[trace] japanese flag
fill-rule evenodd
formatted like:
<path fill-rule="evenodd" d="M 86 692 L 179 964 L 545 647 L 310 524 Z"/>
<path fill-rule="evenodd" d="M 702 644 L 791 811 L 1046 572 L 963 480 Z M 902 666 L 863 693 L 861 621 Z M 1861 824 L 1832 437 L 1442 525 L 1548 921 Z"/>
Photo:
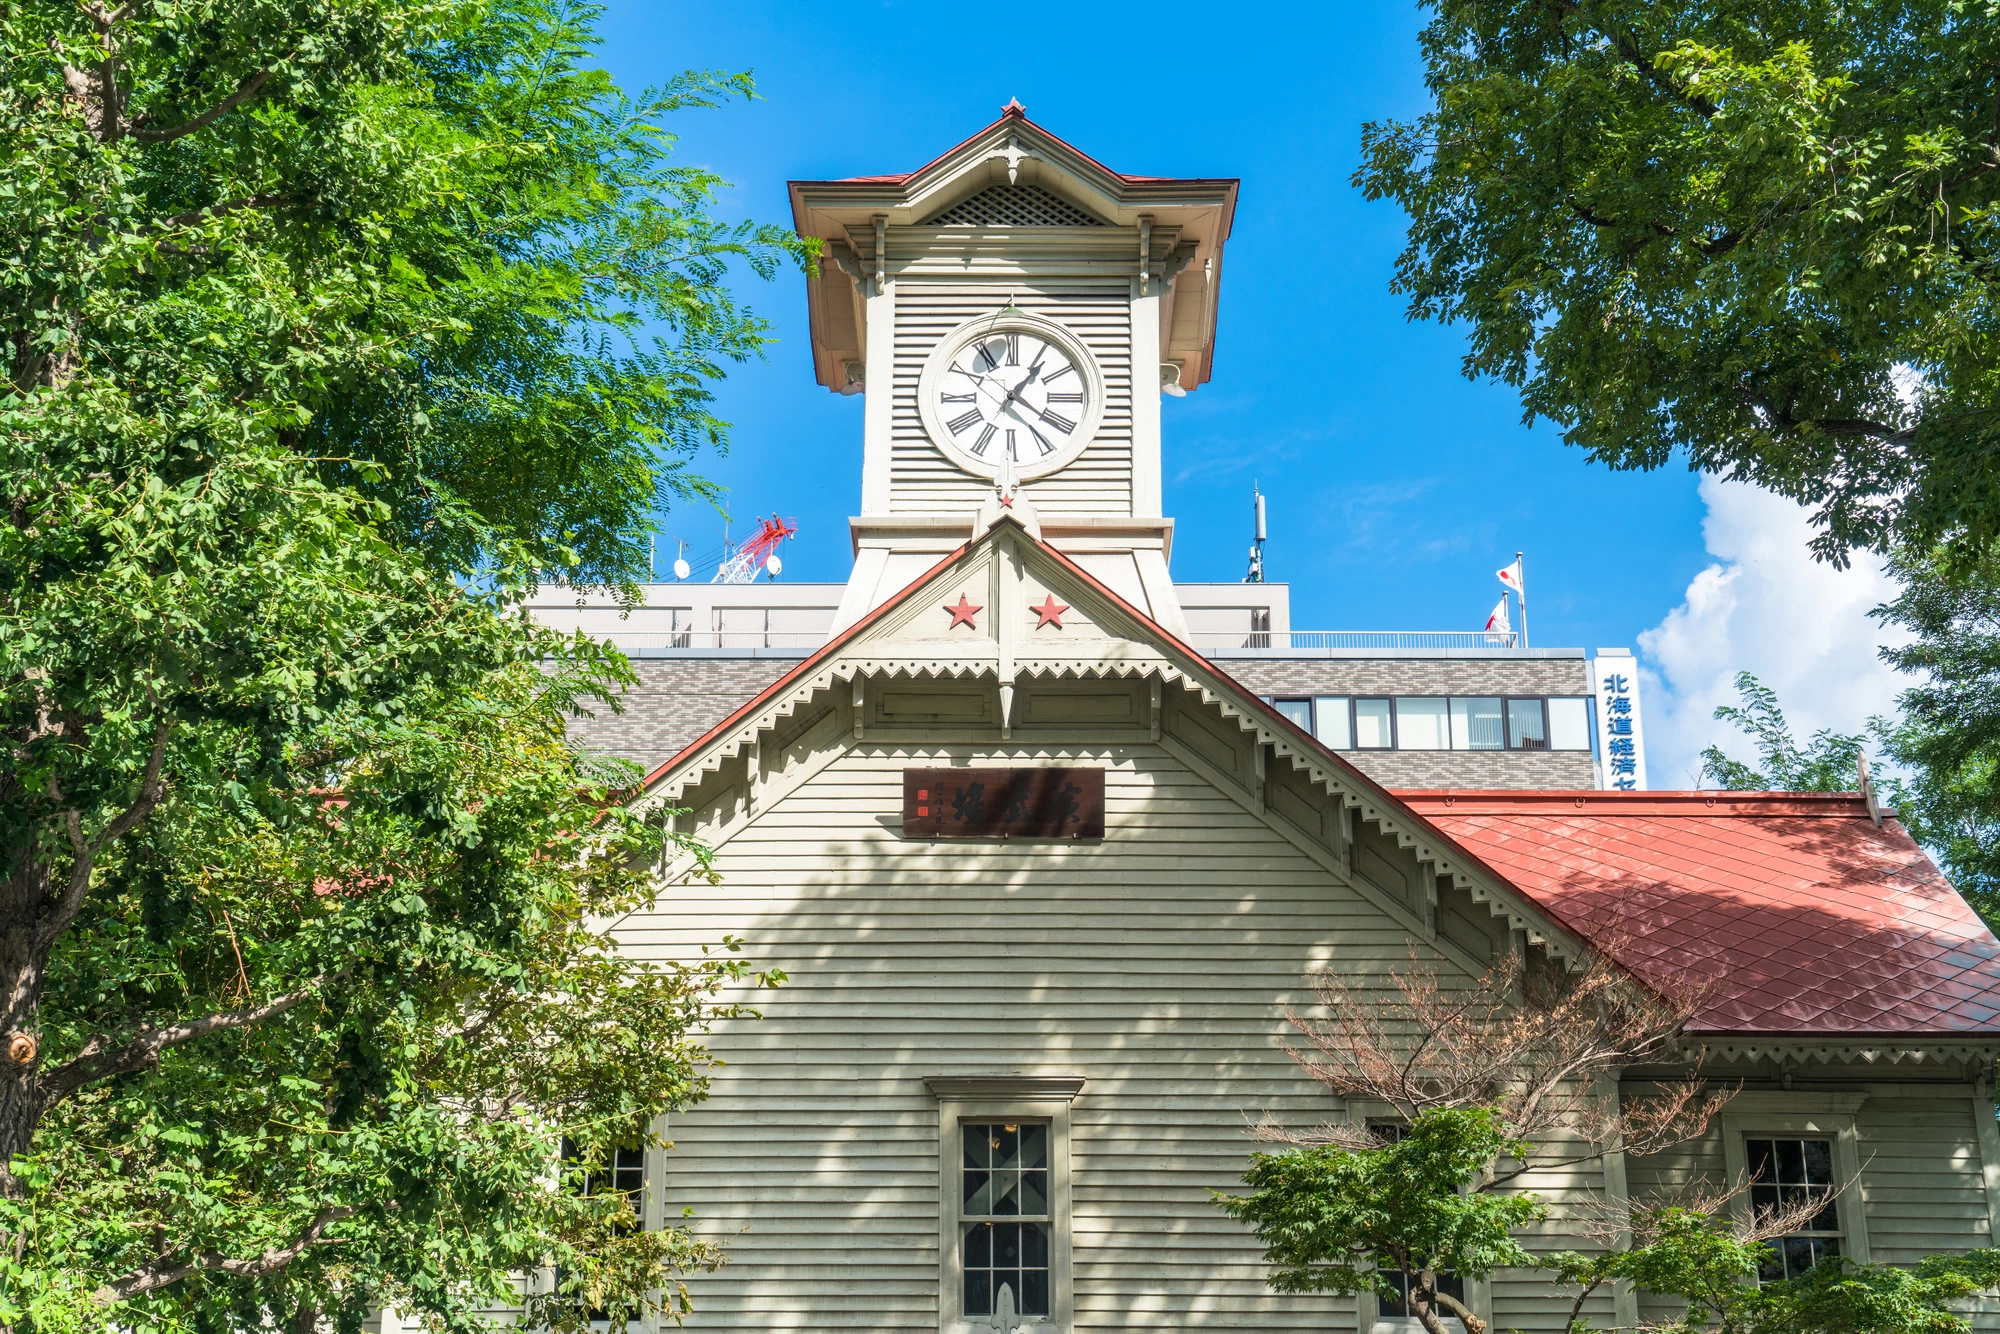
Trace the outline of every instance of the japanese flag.
<path fill-rule="evenodd" d="M 1484 628 L 1486 632 L 1497 634 L 1511 634 L 1511 626 L 1509 616 L 1509 605 L 1507 597 L 1503 594 L 1490 616 Z"/>
<path fill-rule="evenodd" d="M 1521 559 L 1518 555 L 1516 561 L 1496 572 L 1499 580 L 1521 597 L 1524 606 L 1525 604 L 1525 593 Z"/>

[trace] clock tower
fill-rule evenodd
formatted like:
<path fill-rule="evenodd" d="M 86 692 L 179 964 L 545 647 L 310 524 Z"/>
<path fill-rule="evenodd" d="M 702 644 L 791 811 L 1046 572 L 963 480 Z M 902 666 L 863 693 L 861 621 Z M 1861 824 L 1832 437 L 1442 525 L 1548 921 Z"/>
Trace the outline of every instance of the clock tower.
<path fill-rule="evenodd" d="M 1209 379 L 1223 249 L 1232 221 L 1238 181 L 1130 176 L 1109 169 L 1029 120 L 1016 102 L 997 121 L 913 173 L 790 183 L 796 228 L 827 243 L 820 277 L 809 284 L 813 352 L 819 381 L 836 393 L 865 395 L 862 513 L 850 521 L 856 561 L 834 628 L 851 624 L 976 534 L 1000 512 L 1009 512 L 1171 632 L 1186 630 L 1168 573 L 1173 521 L 1162 514 L 1160 397 L 1189 392 Z"/>

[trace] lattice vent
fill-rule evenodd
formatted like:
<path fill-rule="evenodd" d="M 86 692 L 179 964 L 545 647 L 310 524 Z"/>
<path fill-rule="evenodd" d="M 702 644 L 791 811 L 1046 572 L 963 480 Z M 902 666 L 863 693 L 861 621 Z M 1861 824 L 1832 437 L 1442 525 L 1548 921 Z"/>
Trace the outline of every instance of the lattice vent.
<path fill-rule="evenodd" d="M 928 225 L 990 227 L 1023 226 L 1100 226 L 1105 224 L 1054 194 L 1033 185 L 1004 186 L 994 185 L 941 212 L 931 219 Z"/>

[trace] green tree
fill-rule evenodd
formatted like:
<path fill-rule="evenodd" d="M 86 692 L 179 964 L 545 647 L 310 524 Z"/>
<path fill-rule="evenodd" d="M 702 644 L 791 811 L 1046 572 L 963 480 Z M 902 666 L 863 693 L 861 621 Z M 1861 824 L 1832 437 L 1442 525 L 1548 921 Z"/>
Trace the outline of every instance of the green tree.
<path fill-rule="evenodd" d="M 598 647 L 534 632 L 512 610 L 511 592 L 540 572 L 614 583 L 643 569 L 647 515 L 664 491 L 695 494 L 684 451 L 720 434 L 703 387 L 724 360 L 754 353 L 766 332 L 716 285 L 734 256 L 766 268 L 804 249 L 774 232 L 720 226 L 707 215 L 715 179 L 668 166 L 661 114 L 749 88 L 736 77 L 700 76 L 629 102 L 583 62 L 596 11 L 560 1 L 225 0 L 108 4 L 0 6 L 0 391 L 0 1138 L 0 1324 L 19 1329 L 313 1329 L 385 1298 L 464 1328 L 473 1305 L 505 1295 L 510 1271 L 554 1263 L 570 1290 L 537 1299 L 570 1325 L 592 1307 L 627 1315 L 716 1254 L 682 1229 L 636 1232 L 620 1202 L 550 1188 L 563 1138 L 583 1148 L 574 1176 L 703 1090 L 699 1032 L 743 967 L 639 968 L 612 951 L 600 925 L 641 902 L 663 839 L 578 789 L 603 775 L 561 745 L 563 716 L 630 670 Z"/>
<path fill-rule="evenodd" d="M 1536 1263 L 1510 1234 L 1546 1214 L 1541 1198 L 1520 1188 L 1525 1175 L 1596 1160 L 1614 1140 L 1634 1154 L 1660 1151 L 1702 1135 L 1729 1095 L 1708 1094 L 1694 1074 L 1647 1096 L 1606 1104 L 1596 1083 L 1621 1068 L 1670 1058 L 1700 989 L 1680 984 L 1649 992 L 1603 958 L 1576 973 L 1510 958 L 1477 979 L 1452 978 L 1418 965 L 1392 974 L 1393 997 L 1356 993 L 1328 969 L 1314 978 L 1324 1017 L 1289 1016 L 1309 1049 L 1290 1054 L 1334 1095 L 1387 1109 L 1389 1124 L 1263 1125 L 1258 1135 L 1292 1147 L 1253 1158 L 1246 1196 L 1216 1195 L 1219 1207 L 1252 1226 L 1274 1268 L 1267 1280 L 1278 1291 L 1360 1293 L 1401 1301 L 1430 1334 L 1446 1334 L 1445 1318 L 1456 1317 L 1471 1334 L 1483 1334 L 1486 1323 L 1440 1280 L 1486 1277 L 1495 1267 L 1526 1267 Z"/>
<path fill-rule="evenodd" d="M 1925 679 L 1898 696 L 1899 718 L 1870 718 L 1867 733 L 1844 734 L 1823 728 L 1802 746 L 1794 739 L 1775 693 L 1746 671 L 1736 677 L 1743 706 L 1720 706 L 1713 716 L 1736 723 L 1758 748 L 1758 767 L 1733 759 L 1717 744 L 1704 749 L 1701 780 L 1727 791 L 1853 792 L 1859 780 L 1858 760 L 1869 739 L 1888 764 L 1871 775 L 1882 798 L 1915 840 L 1929 852 L 1962 895 L 1988 922 L 2000 922 L 2000 706 L 2000 575 L 1989 560 L 1967 564 L 1940 553 L 1925 563 L 1897 557 L 1890 565 L 1903 584 L 1903 593 L 1873 614 L 1916 634 L 1911 643 L 1879 650 L 1886 661 Z"/>
<path fill-rule="evenodd" d="M 1887 754 L 1901 767 L 1889 787 L 1903 824 L 1934 854 L 1960 891 L 1991 922 L 2000 921 L 2000 564 L 1988 558 L 1967 564 L 1939 554 L 1925 560 L 1901 556 L 1891 563 L 1903 585 L 1903 593 L 1876 613 L 1884 622 L 1913 632 L 1913 641 L 1881 652 L 1892 665 L 1921 678 L 1899 697 L 1900 721 L 1885 737 Z"/>
<path fill-rule="evenodd" d="M 1841 562 L 1852 547 L 1956 540 L 1977 549 L 2000 534 L 2000 21 L 1997 0 L 1735 0 L 1698 4 L 1680 0 L 1428 0 L 1434 14 L 1420 41 L 1433 107 L 1417 120 L 1368 124 L 1356 181 L 1371 197 L 1396 199 L 1411 219 L 1394 286 L 1409 297 L 1411 315 L 1470 324 L 1466 372 L 1518 386 L 1527 419 L 1547 418 L 1595 460 L 1620 468 L 1658 468 L 1683 451 L 1693 467 L 1751 481 L 1816 508 L 1819 555 Z"/>
<path fill-rule="evenodd" d="M 1719 706 L 1714 712 L 1715 719 L 1732 722 L 1752 740 L 1758 753 L 1759 768 L 1729 758 L 1719 746 L 1711 744 L 1702 753 L 1701 781 L 1729 791 L 1839 792 L 1856 790 L 1865 738 L 1863 734 L 1840 734 L 1821 728 L 1802 746 L 1794 739 L 1775 692 L 1748 671 L 1738 672 L 1735 683 L 1743 704 Z"/>
<path fill-rule="evenodd" d="M 1473 1192 L 1466 1189 L 1503 1153 L 1525 1158 L 1530 1147 L 1507 1136 L 1500 1113 L 1491 1108 L 1441 1108 L 1422 1112 L 1395 1141 L 1371 1148 L 1326 1144 L 1256 1155 L 1244 1179 L 1252 1194 L 1217 1198 L 1228 1215 L 1251 1225 L 1274 1268 L 1268 1282 L 1277 1291 L 1350 1295 L 1371 1290 L 1384 1300 L 1402 1301 L 1406 1295 L 1389 1281 L 1396 1274 L 1412 1276 L 1411 1310 L 1431 1334 L 1445 1334 L 1441 1313 L 1458 1318 L 1476 1334 L 1485 1324 L 1453 1296 L 1437 1291 L 1439 1275 L 1484 1279 L 1497 1267 L 1527 1267 L 1535 1263 L 1509 1233 L 1546 1216 L 1546 1206 L 1534 1195 Z"/>
<path fill-rule="evenodd" d="M 1753 1282 L 1766 1260 L 1768 1238 L 1781 1234 L 1793 1219 L 1772 1217 L 1747 1228 L 1728 1223 L 1719 1212 L 1726 1201 L 1718 1199 L 1699 1204 L 1654 1206 L 1635 1209 L 1632 1223 L 1637 1245 L 1590 1254 L 1565 1253 L 1547 1261 L 1558 1285 L 1578 1287 L 1567 1327 L 1573 1332 L 1586 1328 L 1579 1316 L 1585 1298 L 1611 1279 L 1625 1279 L 1643 1291 L 1679 1298 L 1686 1304 L 1682 1318 L 1658 1327 L 1670 1334 L 1712 1330 L 1719 1334 L 1967 1334 L 1972 1322 L 1951 1308 L 2000 1284 L 2000 1251 L 1984 1250 L 1961 1255 L 1927 1257 L 1914 1266 L 1858 1265 L 1837 1256 L 1790 1280 Z"/>

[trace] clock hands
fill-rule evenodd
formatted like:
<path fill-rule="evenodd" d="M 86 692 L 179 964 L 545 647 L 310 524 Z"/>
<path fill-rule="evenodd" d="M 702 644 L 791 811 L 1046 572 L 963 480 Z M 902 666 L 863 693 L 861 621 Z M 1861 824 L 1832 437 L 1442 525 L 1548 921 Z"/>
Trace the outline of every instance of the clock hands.
<path fill-rule="evenodd" d="M 991 437 L 994 419 L 1011 418 L 1027 431 L 1045 457 L 1057 448 L 1039 430 L 1034 419 L 1051 420 L 1066 432 L 1073 426 L 1059 417 L 1051 419 L 1047 410 L 1026 409 L 1023 395 L 1026 390 L 1044 379 L 1043 364 L 1050 348 L 1045 342 L 1039 349 L 1020 380 L 1010 387 L 1006 385 L 997 365 L 985 373 L 954 364 L 953 370 L 973 382 L 977 391 L 989 394 L 997 382 L 1002 390 L 997 403 L 992 404 L 986 436 Z M 1013 457 L 1013 430 L 1008 430 L 1009 458 Z M 1066 364 L 1055 373 L 1059 375 L 1074 369 Z M 974 414 L 967 413 L 968 423 Z"/>
<path fill-rule="evenodd" d="M 1028 368 L 1028 374 L 1016 385 L 1007 391 L 1006 396 L 996 408 L 996 412 L 1005 412 L 1011 404 L 1019 401 L 1020 392 L 1036 380 L 1040 369 L 1040 358 Z"/>

